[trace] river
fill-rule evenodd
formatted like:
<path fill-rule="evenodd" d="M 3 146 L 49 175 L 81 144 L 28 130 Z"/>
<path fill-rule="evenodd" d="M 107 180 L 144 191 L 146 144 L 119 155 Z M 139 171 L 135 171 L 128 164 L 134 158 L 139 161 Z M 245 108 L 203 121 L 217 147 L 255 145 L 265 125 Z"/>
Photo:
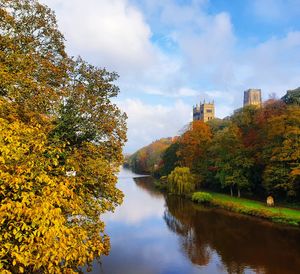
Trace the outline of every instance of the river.
<path fill-rule="evenodd" d="M 300 273 L 300 230 L 272 224 L 255 218 L 237 215 L 222 210 L 205 208 L 174 196 L 165 196 L 155 189 L 152 177 L 139 177 L 134 179 L 137 175 L 126 169 L 122 169 L 119 175 L 118 187 L 123 191 L 125 195 L 123 204 L 113 213 L 105 214 L 104 219 L 106 226 L 106 232 L 111 238 L 111 250 L 109 256 L 101 258 L 101 263 L 94 261 L 92 273 L 96 274 L 188 274 L 205 273 L 209 274 L 220 273 L 252 273 L 289 274 Z"/>

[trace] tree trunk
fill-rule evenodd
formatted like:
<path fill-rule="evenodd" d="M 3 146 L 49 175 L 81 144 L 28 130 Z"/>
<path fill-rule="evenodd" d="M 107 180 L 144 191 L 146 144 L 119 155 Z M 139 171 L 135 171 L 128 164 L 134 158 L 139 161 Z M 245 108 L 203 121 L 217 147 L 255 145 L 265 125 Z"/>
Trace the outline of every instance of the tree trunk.
<path fill-rule="evenodd" d="M 232 186 L 231 188 L 230 186 L 230 191 L 232 197 L 233 195 Z"/>
<path fill-rule="evenodd" d="M 240 189 L 238 187 L 238 196 L 240 199 Z"/>

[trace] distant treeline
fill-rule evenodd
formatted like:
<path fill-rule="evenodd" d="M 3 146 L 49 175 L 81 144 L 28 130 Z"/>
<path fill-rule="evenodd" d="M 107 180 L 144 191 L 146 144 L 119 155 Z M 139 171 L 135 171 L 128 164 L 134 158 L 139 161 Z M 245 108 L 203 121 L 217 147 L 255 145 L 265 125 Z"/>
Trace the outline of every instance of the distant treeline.
<path fill-rule="evenodd" d="M 249 106 L 236 110 L 233 115 L 224 119 L 215 119 L 206 123 L 199 121 L 194 121 L 182 135 L 176 138 L 161 139 L 139 150 L 127 159 L 127 165 L 137 172 L 144 172 L 151 173 L 157 176 L 166 176 L 177 167 L 189 167 L 196 178 L 198 186 L 214 190 L 224 190 L 233 194 L 245 193 L 252 195 L 263 197 L 270 194 L 279 199 L 286 199 L 300 201 L 300 88 L 286 92 L 288 93 L 279 100 L 271 99 L 265 102 L 261 108 Z"/>
<path fill-rule="evenodd" d="M 123 166 L 128 167 L 137 173 L 151 174 L 154 175 L 159 176 L 161 172 L 162 164 L 162 156 L 168 147 L 176 142 L 176 138 L 163 138 L 153 142 L 149 145 L 142 148 L 133 154 L 129 156 L 125 156 L 125 162 Z"/>

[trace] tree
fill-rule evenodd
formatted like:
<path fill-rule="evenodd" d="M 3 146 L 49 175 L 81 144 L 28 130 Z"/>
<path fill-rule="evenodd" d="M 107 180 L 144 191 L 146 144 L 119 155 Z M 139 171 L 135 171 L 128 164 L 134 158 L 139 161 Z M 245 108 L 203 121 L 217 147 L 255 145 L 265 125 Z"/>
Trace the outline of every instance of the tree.
<path fill-rule="evenodd" d="M 118 169 L 122 161 L 122 146 L 126 139 L 125 115 L 110 100 L 118 94 L 119 90 L 112 82 L 116 79 L 117 75 L 90 65 L 79 58 L 75 62 L 64 53 L 63 37 L 57 28 L 55 17 L 52 11 L 34 0 L 0 0 L 1 29 L 0 44 L 0 225 L 0 273 L 76 273 L 80 267 L 92 262 L 96 257 L 109 252 L 109 238 L 104 232 L 104 223 L 100 220 L 102 213 L 113 210 L 122 200 L 122 194 L 116 187 Z"/>
<path fill-rule="evenodd" d="M 282 114 L 271 118 L 266 128 L 267 136 L 266 134 L 267 141 L 263 151 L 263 156 L 266 163 L 266 167 L 263 176 L 263 183 L 268 192 L 280 193 L 284 192 L 287 196 L 295 196 L 300 189 L 300 176 L 299 178 L 300 171 L 299 167 L 300 159 L 300 111 L 299 107 L 295 105 L 292 105 L 287 107 L 286 111 Z"/>
<path fill-rule="evenodd" d="M 222 130 L 218 132 L 213 140 L 213 143 L 210 149 L 211 154 L 213 158 L 216 169 L 216 177 L 220 180 L 222 187 L 229 187 L 230 189 L 231 197 L 233 194 L 233 188 L 237 186 L 238 193 L 238 197 L 240 197 L 240 192 L 242 189 L 246 189 L 250 187 L 249 174 L 249 170 L 253 164 L 253 160 L 249 156 L 247 149 L 243 146 L 241 131 L 235 124 L 231 124 L 229 127 Z"/>
<path fill-rule="evenodd" d="M 178 153 L 182 166 L 187 166 L 193 170 L 197 168 L 199 169 L 202 164 L 207 160 L 206 155 L 212 135 L 210 129 L 208 125 L 201 121 L 195 121 L 191 123 L 190 127 L 179 139 L 179 149 Z"/>
<path fill-rule="evenodd" d="M 155 176 L 160 176 L 160 170 L 162 163 L 162 156 L 169 146 L 173 144 L 173 138 L 162 138 L 157 140 L 146 146 L 140 149 L 129 157 L 128 161 L 129 165 L 135 172 L 142 173 L 150 173 Z"/>
<path fill-rule="evenodd" d="M 194 191 L 195 187 L 195 181 L 194 176 L 190 173 L 190 169 L 187 167 L 176 167 L 168 176 L 167 178 L 168 188 L 171 193 L 181 195 L 189 194 Z"/>
<path fill-rule="evenodd" d="M 20 117 L 25 118 L 25 113 L 32 111 L 49 114 L 54 112 L 59 103 L 59 99 L 63 92 L 63 87 L 65 83 L 66 73 L 67 57 L 65 50 L 63 36 L 58 30 L 56 20 L 54 14 L 50 9 L 34 0 L 0 0 L 0 27 L 1 31 L 0 48 L 0 95 L 16 103 L 15 107 L 19 107 Z"/>
<path fill-rule="evenodd" d="M 230 124 L 230 120 L 225 118 L 226 119 L 222 119 L 216 118 L 211 120 L 210 120 L 206 122 L 207 126 L 208 124 L 210 128 L 213 134 L 214 134 L 219 131 L 229 126 Z"/>
<path fill-rule="evenodd" d="M 243 135 L 247 134 L 247 132 L 253 128 L 254 125 L 255 127 L 255 121 L 256 115 L 259 110 L 257 107 L 258 106 L 248 105 L 250 106 L 246 106 L 241 109 L 237 110 L 231 118 L 231 121 L 238 126 L 241 130 Z"/>
<path fill-rule="evenodd" d="M 295 104 L 300 105 L 300 87 L 296 88 L 298 89 L 290 90 L 288 90 L 286 94 L 287 95 L 285 95 L 280 99 L 287 104 Z"/>
<path fill-rule="evenodd" d="M 179 144 L 180 143 L 176 142 L 172 144 L 165 150 L 165 151 L 162 156 L 162 165 L 160 173 L 165 176 L 171 173 L 171 171 L 175 169 L 178 164 L 179 160 L 178 154 Z"/>
<path fill-rule="evenodd" d="M 193 174 L 195 174 L 197 178 L 196 179 L 198 185 L 204 182 L 207 176 L 209 163 L 208 152 L 209 147 L 211 142 L 212 134 L 210 128 L 207 124 L 202 121 L 195 121 L 191 123 L 190 127 L 178 140 L 179 144 L 178 155 L 181 166 L 186 166 L 190 168 Z"/>
<path fill-rule="evenodd" d="M 115 155 L 122 155 L 121 149 L 126 139 L 126 116 L 116 105 L 111 102 L 111 98 L 116 97 L 119 92 L 119 88 L 112 83 L 119 77 L 116 73 L 111 73 L 104 69 L 100 69 L 85 62 L 80 57 L 72 63 L 68 77 L 69 81 L 65 89 L 64 96 L 58 113 L 58 117 L 55 121 L 55 126 L 51 134 L 52 137 L 66 141 L 71 146 L 79 147 L 85 142 L 92 142 L 102 149 L 102 154 L 111 161 L 119 160 L 121 159 L 114 159 Z"/>
<path fill-rule="evenodd" d="M 117 199 L 121 199 L 120 193 L 109 194 L 114 188 L 108 188 L 98 182 L 100 189 L 92 187 L 92 181 L 79 170 L 79 176 L 73 177 L 66 176 L 66 171 L 72 165 L 72 161 L 68 164 L 63 164 L 66 160 L 66 152 L 63 145 L 57 145 L 47 142 L 47 131 L 38 125 L 29 125 L 19 121 L 9 122 L 1 118 L 0 123 L 0 182 L 0 268 L 2 274 L 5 269 L 9 273 L 38 273 L 42 272 L 51 273 L 73 273 L 78 265 L 84 265 L 92 261 L 95 256 L 107 253 L 109 246 L 108 238 L 104 233 L 104 224 L 99 218 L 99 214 L 114 207 L 108 197 L 114 197 L 114 203 L 120 203 Z M 98 159 L 97 164 L 98 173 L 104 176 L 103 169 L 108 167 L 107 163 Z M 107 191 L 99 202 L 95 200 L 93 190 Z M 103 180 L 109 185 L 109 172 Z M 89 164 L 85 164 L 85 167 L 94 168 Z M 83 162 L 75 156 L 79 164 Z"/>

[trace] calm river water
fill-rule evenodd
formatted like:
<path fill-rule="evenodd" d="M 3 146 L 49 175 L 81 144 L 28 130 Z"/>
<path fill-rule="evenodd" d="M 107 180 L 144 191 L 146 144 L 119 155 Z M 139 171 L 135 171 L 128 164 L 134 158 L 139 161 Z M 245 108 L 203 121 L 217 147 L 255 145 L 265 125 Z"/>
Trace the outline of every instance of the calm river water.
<path fill-rule="evenodd" d="M 95 261 L 92 273 L 107 274 L 186 274 L 207 273 L 211 274 L 218 273 L 258 273 L 285 274 L 300 273 L 300 230 L 287 228 L 275 225 L 252 218 L 232 214 L 221 210 L 204 208 L 176 197 L 165 197 L 154 188 L 151 177 L 140 177 L 134 179 L 137 175 L 124 168 L 119 175 L 118 187 L 125 193 L 124 203 L 112 214 L 107 214 L 104 218 L 106 225 L 106 231 L 111 239 L 111 250 L 109 256 L 101 258 L 101 264 Z"/>

